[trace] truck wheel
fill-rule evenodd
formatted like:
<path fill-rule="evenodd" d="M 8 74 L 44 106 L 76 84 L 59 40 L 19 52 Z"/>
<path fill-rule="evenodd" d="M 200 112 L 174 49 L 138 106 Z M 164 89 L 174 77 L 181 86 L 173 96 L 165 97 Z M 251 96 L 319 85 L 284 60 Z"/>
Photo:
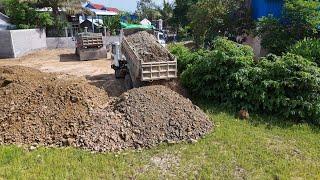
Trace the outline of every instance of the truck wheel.
<path fill-rule="evenodd" d="M 130 74 L 127 73 L 125 76 L 125 86 L 127 90 L 134 88 L 133 87 L 132 79 L 131 78 Z"/>
<path fill-rule="evenodd" d="M 117 79 L 121 78 L 121 69 L 115 69 L 115 78 Z"/>

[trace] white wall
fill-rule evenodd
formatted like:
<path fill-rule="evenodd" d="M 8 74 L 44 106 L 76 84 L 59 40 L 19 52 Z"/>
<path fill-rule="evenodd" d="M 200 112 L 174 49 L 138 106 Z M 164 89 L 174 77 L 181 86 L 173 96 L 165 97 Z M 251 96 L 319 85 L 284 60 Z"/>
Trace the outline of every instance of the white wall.
<path fill-rule="evenodd" d="M 11 41 L 11 48 L 13 52 L 12 56 L 8 56 L 8 58 L 14 58 L 22 56 L 26 54 L 35 50 L 42 49 L 47 47 L 46 40 L 46 35 L 45 30 L 35 29 L 26 29 L 22 30 L 3 30 L 2 33 L 3 37 L 0 37 L 1 38 L 7 39 L 8 42 Z M 1 57 L 3 57 L 9 53 L 7 53 L 3 52 L 0 56 Z"/>
<path fill-rule="evenodd" d="M 11 36 L 10 31 L 2 30 L 0 30 L 0 58 L 4 58 L 13 57 L 14 55 L 12 45 Z"/>

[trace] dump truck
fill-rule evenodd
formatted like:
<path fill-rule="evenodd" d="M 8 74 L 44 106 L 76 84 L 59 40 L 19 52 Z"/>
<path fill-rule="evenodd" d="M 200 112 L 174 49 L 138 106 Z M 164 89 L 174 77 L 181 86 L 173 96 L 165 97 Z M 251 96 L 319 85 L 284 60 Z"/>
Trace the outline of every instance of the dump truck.
<path fill-rule="evenodd" d="M 107 54 L 107 51 L 105 47 L 104 49 L 103 37 L 101 33 L 93 33 L 86 32 L 82 33 L 79 33 L 76 37 L 76 53 L 79 57 L 80 60 L 91 60 L 96 59 L 105 58 Z"/>
<path fill-rule="evenodd" d="M 125 78 L 127 88 L 139 87 L 148 82 L 156 81 L 161 80 L 168 80 L 172 79 L 177 78 L 177 61 L 175 57 L 164 47 L 159 43 L 154 36 L 154 43 L 160 44 L 152 47 L 158 48 L 155 50 L 163 52 L 168 56 L 158 58 L 160 61 L 150 61 L 146 62 L 136 46 L 132 46 L 128 41 L 127 37 L 136 33 L 140 31 L 145 31 L 152 35 L 155 33 L 151 30 L 141 29 L 122 29 L 120 36 L 120 41 L 112 45 L 112 55 L 114 62 L 112 67 L 115 71 L 116 78 Z M 141 44 L 142 48 L 145 44 Z M 145 42 L 137 42 L 140 43 L 147 43 Z M 145 52 L 146 54 L 149 52 Z"/>

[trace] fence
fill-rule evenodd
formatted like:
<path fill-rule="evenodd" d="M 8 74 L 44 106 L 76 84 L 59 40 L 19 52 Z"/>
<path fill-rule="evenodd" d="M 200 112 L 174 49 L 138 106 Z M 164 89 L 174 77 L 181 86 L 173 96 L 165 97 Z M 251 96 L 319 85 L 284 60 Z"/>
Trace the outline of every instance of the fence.
<path fill-rule="evenodd" d="M 27 53 L 38 49 L 42 49 L 47 47 L 46 38 L 46 34 L 44 30 L 36 29 L 26 29 L 24 30 L 0 30 L 0 58 L 14 58 L 22 56 Z"/>
<path fill-rule="evenodd" d="M 78 33 L 87 32 L 93 32 L 93 31 L 91 27 L 86 28 L 82 28 L 78 26 L 71 26 L 73 27 L 69 27 L 54 29 L 47 29 L 46 31 L 47 37 L 73 37 L 77 36 Z M 95 28 L 94 31 L 96 33 L 102 33 L 104 37 L 105 36 L 109 36 L 111 34 L 107 31 L 106 27 L 101 27 L 99 28 Z"/>
<path fill-rule="evenodd" d="M 47 48 L 49 49 L 66 48 L 75 48 L 76 46 L 76 41 L 74 37 L 49 37 L 46 39 L 47 43 Z M 114 42 L 119 42 L 119 36 L 105 36 L 104 38 L 103 36 L 104 45 L 106 45 L 110 44 Z"/>

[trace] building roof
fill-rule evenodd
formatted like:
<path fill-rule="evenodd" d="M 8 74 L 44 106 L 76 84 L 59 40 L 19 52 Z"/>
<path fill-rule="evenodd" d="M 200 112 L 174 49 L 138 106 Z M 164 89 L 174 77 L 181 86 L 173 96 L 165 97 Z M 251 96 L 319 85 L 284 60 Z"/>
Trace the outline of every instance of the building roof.
<path fill-rule="evenodd" d="M 0 12 L 0 19 L 6 22 L 9 22 L 9 17 L 6 15 Z"/>
<path fill-rule="evenodd" d="M 111 12 L 118 14 L 120 11 L 116 8 L 111 7 L 107 7 L 102 4 L 93 3 L 89 2 L 86 3 L 82 6 L 91 10 L 97 10 Z"/>
<path fill-rule="evenodd" d="M 94 13 L 96 15 L 104 16 L 108 16 L 117 15 L 118 13 L 110 11 L 103 10 L 91 9 L 89 10 Z"/>
<path fill-rule="evenodd" d="M 9 17 L 4 14 L 0 12 L 0 30 L 5 30 L 9 28 L 13 28 L 14 27 L 13 25 L 9 23 L 9 19 L 10 21 Z"/>

